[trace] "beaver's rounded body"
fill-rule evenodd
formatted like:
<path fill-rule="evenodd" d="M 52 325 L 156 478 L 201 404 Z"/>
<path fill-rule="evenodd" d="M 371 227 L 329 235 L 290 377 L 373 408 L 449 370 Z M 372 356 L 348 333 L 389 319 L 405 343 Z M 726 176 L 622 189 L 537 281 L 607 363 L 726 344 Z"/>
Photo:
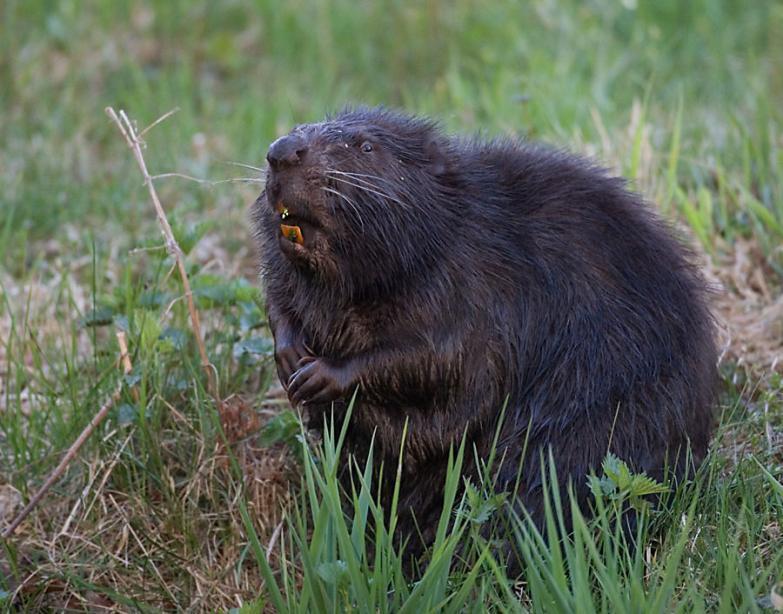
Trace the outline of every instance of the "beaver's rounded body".
<path fill-rule="evenodd" d="M 621 180 L 575 156 L 513 141 L 483 142 L 445 137 L 430 122 L 379 109 L 347 111 L 321 124 L 301 126 L 272 145 L 266 189 L 253 207 L 279 373 L 293 402 L 308 408 L 312 426 L 318 429 L 333 401 L 340 412 L 357 386 L 359 391 L 349 430 L 348 450 L 363 453 L 374 436 L 376 464 L 396 467 L 405 422 L 408 426 L 400 502 L 402 531 L 412 528 L 411 509 L 426 541 L 438 518 L 449 447 L 465 434 L 481 454 L 488 454 L 504 405 L 506 417 L 500 427 L 498 456 L 505 454 L 498 481 L 499 488 L 513 488 L 520 462 L 524 462 L 518 492 L 520 501 L 539 523 L 542 512 L 540 453 L 551 449 L 561 481 L 571 480 L 579 497 L 587 497 L 586 476 L 611 451 L 639 471 L 659 478 L 667 465 L 680 475 L 687 471 L 686 458 L 697 465 L 706 453 L 713 423 L 717 357 L 703 281 L 671 231 Z M 281 219 L 301 230 L 302 240 L 280 234 Z"/>

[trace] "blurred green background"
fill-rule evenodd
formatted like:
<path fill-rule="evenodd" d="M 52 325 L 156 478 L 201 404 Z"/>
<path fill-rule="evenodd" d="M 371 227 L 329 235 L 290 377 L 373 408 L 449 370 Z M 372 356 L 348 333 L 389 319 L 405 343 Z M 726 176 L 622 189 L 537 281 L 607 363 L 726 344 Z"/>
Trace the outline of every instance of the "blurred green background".
<path fill-rule="evenodd" d="M 106 105 L 122 107 L 143 126 L 175 106 L 182 110 L 150 136 L 149 160 L 153 172 L 178 171 L 216 180 L 233 175 L 224 160 L 262 165 L 266 144 L 297 122 L 316 120 L 350 102 L 391 105 L 433 115 L 453 131 L 530 136 L 592 153 L 640 183 L 650 197 L 675 201 L 674 179 L 684 191 L 705 185 L 712 193 L 726 187 L 742 202 L 744 187 L 770 214 L 762 225 L 781 224 L 779 127 L 783 97 L 783 2 L 714 0 L 600 1 L 481 2 L 472 0 L 405 2 L 304 1 L 270 2 L 125 2 L 6 0 L 0 9 L 0 143 L 1 250 L 17 257 L 26 239 L 56 238 L 65 223 L 100 234 L 102 224 L 119 221 L 132 238 L 140 208 L 122 144 L 102 111 Z M 711 212 L 710 229 L 722 234 L 743 231 L 764 213 L 749 216 L 744 202 L 730 203 Z M 211 206 L 215 195 L 185 187 L 193 211 Z M 671 185 L 656 192 L 654 182 L 664 177 Z M 677 167 L 667 170 L 674 145 Z"/>

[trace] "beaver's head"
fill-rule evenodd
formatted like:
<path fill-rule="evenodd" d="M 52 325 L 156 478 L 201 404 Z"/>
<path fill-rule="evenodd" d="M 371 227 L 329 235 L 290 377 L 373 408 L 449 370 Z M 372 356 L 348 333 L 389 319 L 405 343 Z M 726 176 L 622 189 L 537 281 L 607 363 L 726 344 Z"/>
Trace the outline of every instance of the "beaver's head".
<path fill-rule="evenodd" d="M 256 213 L 267 241 L 274 240 L 280 251 L 292 264 L 331 276 L 338 275 L 362 276 L 362 282 L 372 283 L 377 276 L 371 268 L 398 272 L 413 266 L 438 231 L 438 211 L 445 201 L 442 191 L 450 154 L 448 142 L 431 122 L 381 109 L 362 108 L 343 112 L 320 123 L 302 125 L 272 143 L 267 153 L 268 169 L 265 190 L 256 204 Z"/>

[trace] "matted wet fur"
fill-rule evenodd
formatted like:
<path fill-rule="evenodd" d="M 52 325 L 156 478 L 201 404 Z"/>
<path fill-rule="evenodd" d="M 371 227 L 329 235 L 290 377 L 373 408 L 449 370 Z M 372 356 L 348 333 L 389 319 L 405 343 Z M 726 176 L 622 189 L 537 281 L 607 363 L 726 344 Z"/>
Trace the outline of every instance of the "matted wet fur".
<path fill-rule="evenodd" d="M 550 448 L 563 486 L 570 479 L 581 502 L 589 498 L 586 476 L 611 451 L 636 470 L 660 479 L 666 465 L 680 476 L 688 472 L 686 450 L 692 465 L 702 462 L 713 427 L 717 356 L 703 282 L 680 240 L 623 181 L 580 157 L 515 140 L 482 141 L 444 135 L 433 122 L 380 108 L 348 109 L 321 123 L 299 126 L 271 146 L 266 187 L 252 208 L 279 374 L 292 402 L 306 407 L 312 428 L 320 429 L 333 401 L 339 418 L 356 386 L 360 386 L 347 437 L 347 451 L 362 456 L 374 435 L 376 460 L 387 468 L 384 501 L 388 505 L 405 421 L 409 421 L 399 506 L 401 535 L 422 532 L 425 542 L 432 539 L 440 511 L 448 450 L 467 432 L 468 444 L 487 456 L 505 401 L 507 414 L 500 428 L 498 456 L 504 455 L 497 487 L 512 488 L 520 461 L 524 463 L 518 498 L 540 526 L 543 514 L 539 452 Z M 302 245 L 281 234 L 281 222 L 302 229 Z M 527 440 L 526 459 L 519 458 Z"/>

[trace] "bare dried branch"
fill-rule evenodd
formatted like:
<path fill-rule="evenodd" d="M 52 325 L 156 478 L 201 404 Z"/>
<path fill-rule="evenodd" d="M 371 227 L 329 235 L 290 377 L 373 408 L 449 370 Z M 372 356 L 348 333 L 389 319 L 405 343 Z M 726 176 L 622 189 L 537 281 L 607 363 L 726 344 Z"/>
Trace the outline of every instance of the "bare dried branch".
<path fill-rule="evenodd" d="M 210 363 L 203 340 L 199 316 L 192 293 L 188 276 L 186 272 L 183 253 L 176 240 L 161 203 L 154 185 L 154 179 L 149 172 L 142 151 L 142 142 L 132 123 L 125 112 L 121 109 L 118 114 L 112 107 L 107 107 L 105 111 L 118 127 L 133 153 L 142 174 L 155 210 L 163 234 L 168 252 L 175 260 L 181 278 L 190 316 L 191 324 L 196 339 L 202 367 L 207 377 L 207 389 L 218 405 L 220 402 L 216 382 L 214 366 Z M 151 124 L 143 133 L 172 115 L 174 111 L 170 111 Z"/>

